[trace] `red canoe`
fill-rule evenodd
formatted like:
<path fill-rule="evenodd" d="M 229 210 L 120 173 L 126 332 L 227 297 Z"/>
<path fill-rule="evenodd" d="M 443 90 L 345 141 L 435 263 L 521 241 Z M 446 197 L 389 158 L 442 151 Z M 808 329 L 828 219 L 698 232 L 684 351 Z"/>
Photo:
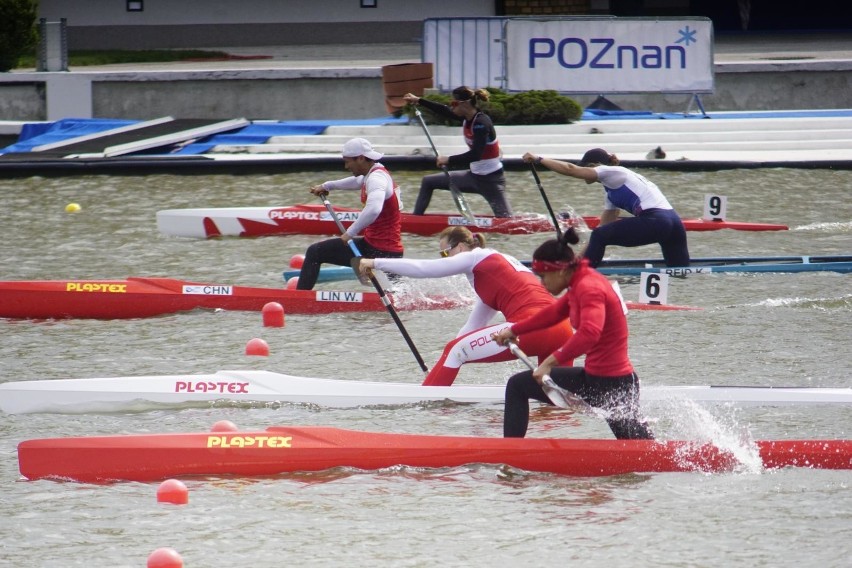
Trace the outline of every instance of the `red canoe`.
<path fill-rule="evenodd" d="M 157 225 L 160 232 L 168 235 L 199 238 L 227 236 L 252 237 L 288 234 L 323 235 L 335 235 L 340 231 L 323 205 L 302 204 L 283 207 L 248 207 L 184 209 L 162 210 L 157 212 Z M 549 232 L 554 230 L 550 219 L 541 215 L 535 215 L 501 218 L 481 214 L 476 217 L 475 231 L 510 234 L 523 234 Z M 407 233 L 424 236 L 435 235 L 448 226 L 472 226 L 462 215 L 448 213 L 417 215 L 402 213 L 402 230 Z M 787 225 L 725 221 L 705 221 L 701 219 L 685 219 L 684 224 L 688 231 L 705 231 L 725 229 L 748 231 L 767 231 L 788 230 Z M 336 210 L 346 228 L 356 220 L 361 210 L 337 206 Z M 597 217 L 582 217 L 590 229 L 596 227 L 601 219 Z"/>
<path fill-rule="evenodd" d="M 0 281 L 0 318 L 54 319 L 71 318 L 116 319 L 149 317 L 201 308 L 252 311 L 260 311 L 268 302 L 278 302 L 291 314 L 325 314 L 339 312 L 382 311 L 386 309 L 377 293 L 371 292 L 300 290 L 250 287 L 192 282 L 168 278 L 141 278 L 133 277 L 121 280 Z M 447 309 L 459 306 L 461 302 L 445 298 L 422 298 L 396 301 L 391 297 L 392 302 L 398 310 Z"/>
<path fill-rule="evenodd" d="M 262 431 L 129 435 L 38 439 L 21 442 L 17 448 L 21 475 L 31 480 L 47 478 L 92 482 L 111 481 L 151 481 L 188 476 L 266 476 L 289 472 L 318 471 L 339 467 L 373 470 L 400 465 L 431 468 L 455 467 L 473 463 L 502 464 L 529 471 L 546 472 L 571 476 L 607 476 L 638 472 L 724 472 L 734 470 L 739 463 L 733 454 L 712 445 L 677 441 L 562 439 L 515 439 L 375 433 L 320 427 L 275 427 Z M 764 468 L 801 467 L 823 469 L 852 469 L 852 441 L 847 440 L 756 441 L 756 452 Z"/>

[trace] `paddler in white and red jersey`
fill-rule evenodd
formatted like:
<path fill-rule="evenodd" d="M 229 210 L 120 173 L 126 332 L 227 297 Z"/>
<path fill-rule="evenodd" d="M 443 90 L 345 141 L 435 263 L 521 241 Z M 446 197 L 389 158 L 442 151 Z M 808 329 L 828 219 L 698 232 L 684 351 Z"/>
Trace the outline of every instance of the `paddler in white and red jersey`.
<path fill-rule="evenodd" d="M 576 244 L 579 239 L 573 226 L 559 240 L 552 239 L 542 244 L 533 254 L 532 271 L 539 275 L 544 286 L 554 296 L 564 293 L 556 302 L 525 319 L 505 327 L 493 336 L 496 343 L 505 344 L 511 339 L 535 334 L 560 322 L 570 321 L 575 332 L 568 340 L 551 352 L 534 371 L 525 371 L 512 376 L 507 383 L 505 399 L 504 437 L 524 437 L 528 428 L 530 398 L 551 404 L 541 385 L 543 377 L 549 374 L 556 384 L 579 396 L 590 405 L 605 410 L 607 423 L 617 439 L 652 439 L 653 435 L 639 415 L 639 380 L 628 355 L 628 327 L 623 300 L 606 278 L 590 266 L 588 260 L 575 255 L 568 243 Z M 572 367 L 572 360 L 585 354 L 584 367 Z"/>
<path fill-rule="evenodd" d="M 310 290 L 316 285 L 322 263 L 326 263 L 349 267 L 351 260 L 355 256 L 348 244 L 352 239 L 363 257 L 402 257 L 404 252 L 401 236 L 401 212 L 402 204 L 399 187 L 395 183 L 387 169 L 379 161 L 384 155 L 374 150 L 370 142 L 362 138 L 356 138 L 345 142 L 342 152 L 345 167 L 353 176 L 311 187 L 310 192 L 315 195 L 327 194 L 330 190 L 360 190 L 364 206 L 357 219 L 341 236 L 314 243 L 308 247 L 298 279 L 297 289 Z"/>
<path fill-rule="evenodd" d="M 555 301 L 533 273 L 516 259 L 485 246 L 484 235 L 471 233 L 466 227 L 450 227 L 439 233 L 440 259 L 431 260 L 413 259 L 361 259 L 359 269 L 365 273 L 368 268 L 374 268 L 413 278 L 437 278 L 464 274 L 477 293 L 478 298 L 468 319 L 455 338 L 446 345 L 440 358 L 427 375 L 422 384 L 428 386 L 445 386 L 452 385 L 463 363 L 482 363 L 511 361 L 515 358 L 508 349 L 492 340 L 491 335 L 508 326 L 510 322 L 520 321 L 543 308 L 552 305 Z M 562 321 L 521 338 L 518 345 L 530 355 L 545 357 L 568 340 L 572 333 L 569 322 Z M 488 325 L 498 313 L 502 313 L 506 322 Z"/>
<path fill-rule="evenodd" d="M 445 105 L 408 93 L 402 98 L 408 103 L 424 107 L 437 114 L 462 122 L 462 131 L 468 152 L 451 156 L 437 156 L 436 163 L 440 168 L 447 168 L 454 185 L 462 193 L 474 193 L 484 196 L 496 217 L 512 217 L 512 210 L 506 197 L 506 181 L 502 161 L 502 155 L 494 126 L 490 117 L 479 108 L 479 104 L 487 102 L 490 96 L 487 90 L 462 86 L 453 90 L 451 106 Z M 414 215 L 423 215 L 428 207 L 434 190 L 438 189 L 449 190 L 447 175 L 442 173 L 428 175 L 422 178 L 420 190 L 413 211 Z"/>

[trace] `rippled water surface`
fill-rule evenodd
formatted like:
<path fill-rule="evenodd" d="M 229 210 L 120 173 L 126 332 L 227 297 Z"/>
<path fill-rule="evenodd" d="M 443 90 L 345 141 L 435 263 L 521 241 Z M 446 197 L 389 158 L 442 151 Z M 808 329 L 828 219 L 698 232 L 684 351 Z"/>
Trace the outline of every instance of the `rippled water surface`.
<path fill-rule="evenodd" d="M 334 409 L 295 405 L 221 406 L 78 415 L 0 415 L 0 564 L 20 567 L 143 566 L 152 550 L 168 545 L 181 552 L 187 567 L 266 566 L 514 566 L 520 564 L 595 566 L 848 566 L 852 528 L 852 473 L 799 470 L 761 472 L 745 464 L 738 473 L 631 475 L 597 479 L 560 477 L 486 465 L 434 471 L 405 468 L 368 472 L 341 470 L 258 479 L 187 480 L 191 501 L 186 507 L 156 504 L 156 484 L 127 483 L 100 485 L 20 480 L 15 446 L 24 439 L 77 435 L 205 430 L 225 418 L 248 430 L 283 424 L 323 425 L 376 431 L 500 436 L 501 406 L 430 405 L 384 408 Z M 317 237 L 197 240 L 160 236 L 155 226 L 155 212 L 164 208 L 285 205 L 308 201 L 307 186 L 345 175 L 339 171 L 265 176 L 180 176 L 40 178 L 1 180 L 0 245 L 4 279 L 123 278 L 129 276 L 165 276 L 227 284 L 283 286 L 281 271 Z M 285 328 L 263 328 L 257 313 L 200 311 L 131 321 L 0 321 L 0 381 L 214 372 L 221 369 L 263 369 L 305 376 L 418 382 L 423 376 L 387 313 L 319 316 L 287 315 Z M 851 386 L 852 275 L 816 274 L 718 274 L 670 281 L 668 302 L 701 307 L 701 312 L 631 312 L 631 355 L 644 384 L 691 384 Z M 685 218 L 701 216 L 705 193 L 727 195 L 730 220 L 786 223 L 790 231 L 688 233 L 692 256 L 852 254 L 852 172 L 774 169 L 690 173 L 647 171 Z M 645 408 L 660 438 L 711 439 L 729 447 L 752 438 L 849 438 L 852 409 L 814 407 L 740 408 L 666 403 Z M 403 312 L 403 322 L 429 365 L 465 320 L 466 310 Z M 605 424 L 540 407 L 534 410 L 529 436 L 610 437 Z M 570 206 L 583 215 L 600 213 L 601 189 L 545 172 L 541 181 L 556 209 Z M 529 173 L 509 172 L 509 192 L 516 212 L 547 212 Z M 458 383 L 494 383 L 522 368 L 518 363 L 463 367 Z M 547 235 L 494 236 L 488 239 L 495 247 L 525 259 Z M 464 280 L 413 283 L 415 289 L 471 295 Z M 436 257 L 435 239 L 407 236 L 406 255 Z M 410 206 L 423 173 L 396 173 Z M 245 357 L 245 343 L 256 336 L 270 343 L 270 357 Z M 656 247 L 609 250 L 617 257 L 658 257 Z M 627 300 L 638 300 L 638 281 L 625 279 L 620 284 Z M 357 206 L 355 193 L 331 196 L 335 205 Z M 433 200 L 433 210 L 451 210 L 452 200 L 442 194 Z M 483 200 L 468 199 L 476 212 L 488 212 Z M 82 205 L 79 214 L 64 213 L 70 201 Z M 328 285 L 340 289 L 359 286 L 352 282 Z"/>

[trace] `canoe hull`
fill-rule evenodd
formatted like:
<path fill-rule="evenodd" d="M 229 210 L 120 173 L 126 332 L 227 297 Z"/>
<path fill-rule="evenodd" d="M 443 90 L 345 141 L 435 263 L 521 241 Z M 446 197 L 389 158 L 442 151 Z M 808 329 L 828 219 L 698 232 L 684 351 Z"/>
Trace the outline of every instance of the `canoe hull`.
<path fill-rule="evenodd" d="M 241 237 L 252 237 L 299 234 L 310 235 L 336 235 L 339 231 L 329 212 L 321 205 L 301 204 L 292 206 L 177 209 L 158 211 L 156 215 L 158 230 L 167 235 L 195 238 L 206 238 L 232 236 Z M 541 215 L 532 215 L 503 218 L 486 215 L 476 216 L 473 225 L 460 215 L 443 213 L 419 215 L 402 213 L 402 230 L 406 233 L 424 236 L 435 235 L 448 226 L 469 226 L 478 232 L 510 234 L 524 234 L 550 232 L 554 230 L 551 220 Z M 689 231 L 710 231 L 726 229 L 745 231 L 775 231 L 788 229 L 787 225 L 728 221 L 706 221 L 702 219 L 684 219 L 685 228 Z M 346 207 L 335 207 L 345 227 L 357 220 L 360 210 Z M 587 226 L 593 228 L 599 225 L 600 217 L 582 217 Z"/>
<path fill-rule="evenodd" d="M 19 469 L 24 478 L 32 480 L 49 478 L 85 482 L 136 481 L 142 482 L 189 476 L 265 476 L 294 472 L 320 471 L 340 467 L 373 470 L 397 466 L 436 468 L 456 467 L 468 464 L 504 464 L 524 470 L 572 476 L 607 476 L 638 472 L 725 472 L 734 470 L 738 463 L 732 454 L 712 445 L 677 441 L 558 439 L 516 439 L 376 433 L 320 427 L 274 427 L 263 431 L 161 434 L 40 439 L 21 442 L 18 447 Z M 827 469 L 852 469 L 852 440 L 800 440 L 796 441 L 757 441 L 754 450 L 765 468 L 800 467 Z"/>
<path fill-rule="evenodd" d="M 267 371 L 245 370 L 231 370 L 207 374 L 20 381 L 0 383 L 0 410 L 9 414 L 36 413 L 74 413 L 143 410 L 161 406 L 207 405 L 219 401 L 249 404 L 270 404 L 291 403 L 343 408 L 366 406 L 387 406 L 449 401 L 456 403 L 502 404 L 504 400 L 504 384 L 482 385 L 424 386 L 420 384 L 302 377 Z M 641 391 L 642 404 L 686 400 L 702 403 L 734 403 L 739 405 L 852 404 L 852 388 L 689 386 L 666 386 L 644 385 Z"/>
<path fill-rule="evenodd" d="M 280 303 L 288 314 L 320 314 L 348 312 L 382 311 L 386 309 L 376 292 L 313 291 L 254 287 L 192 282 L 166 278 L 129 278 L 121 280 L 0 281 L 0 317 L 38 319 L 86 318 L 95 319 L 118 319 L 150 317 L 198 309 L 218 309 L 260 312 L 265 304 L 272 302 Z M 444 298 L 426 298 L 395 303 L 396 309 L 447 309 L 458 306 L 459 302 Z"/>
<path fill-rule="evenodd" d="M 667 267 L 662 259 L 638 259 L 604 260 L 596 269 L 603 274 L 609 276 L 639 276 L 644 272 L 681 276 L 720 273 L 778 273 L 827 272 L 848 273 L 852 272 L 852 255 L 836 255 L 830 256 L 746 257 L 694 258 L 690 267 Z M 350 269 L 326 266 L 321 269 L 318 282 L 343 281 L 353 279 L 354 275 Z M 299 276 L 299 270 L 291 268 L 282 272 L 283 279 L 286 281 Z M 530 266 L 531 261 L 522 261 L 526 266 Z"/>

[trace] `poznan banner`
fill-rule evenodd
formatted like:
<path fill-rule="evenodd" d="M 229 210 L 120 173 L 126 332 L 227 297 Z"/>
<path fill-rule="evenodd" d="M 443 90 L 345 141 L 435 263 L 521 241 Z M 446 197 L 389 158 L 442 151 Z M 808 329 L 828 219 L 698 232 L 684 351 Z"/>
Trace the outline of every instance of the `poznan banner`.
<path fill-rule="evenodd" d="M 547 20 L 511 19 L 506 24 L 507 86 L 509 91 L 554 90 L 564 93 L 585 93 L 590 94 L 656 92 L 687 93 L 708 93 L 713 91 L 713 23 L 707 18 L 679 18 L 675 19 L 581 19 Z"/>

